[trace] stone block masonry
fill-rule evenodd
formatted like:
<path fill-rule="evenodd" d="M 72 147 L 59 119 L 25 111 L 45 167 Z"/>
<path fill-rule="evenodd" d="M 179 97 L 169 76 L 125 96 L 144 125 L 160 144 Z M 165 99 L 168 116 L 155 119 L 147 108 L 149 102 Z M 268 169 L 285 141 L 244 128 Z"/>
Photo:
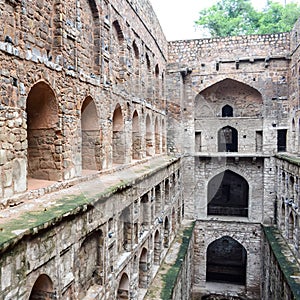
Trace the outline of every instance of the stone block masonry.
<path fill-rule="evenodd" d="M 5 300 L 16 299 L 77 299 L 142 300 L 154 288 L 165 265 L 170 270 L 163 293 L 153 297 L 179 299 L 296 299 L 299 248 L 299 168 L 298 153 L 300 148 L 299 77 L 300 48 L 299 43 L 300 19 L 291 32 L 266 35 L 257 35 L 167 42 L 152 8 L 148 0 L 118 0 L 30 1 L 8 0 L 0 3 L 0 102 L 0 298 Z M 187 233 L 182 229 L 191 222 L 196 226 Z M 171 254 L 175 248 L 179 250 L 176 260 Z M 275 242 L 280 240 L 279 253 Z"/>

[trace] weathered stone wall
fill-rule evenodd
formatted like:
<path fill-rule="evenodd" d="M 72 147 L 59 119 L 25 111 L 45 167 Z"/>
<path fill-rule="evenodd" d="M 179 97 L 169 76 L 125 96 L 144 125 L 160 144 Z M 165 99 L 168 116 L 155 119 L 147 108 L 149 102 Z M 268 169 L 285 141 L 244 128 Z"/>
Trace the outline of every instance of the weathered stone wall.
<path fill-rule="evenodd" d="M 122 274 L 126 273 L 129 279 L 127 291 L 132 299 L 136 299 L 150 283 L 157 269 L 153 265 L 156 257 L 155 265 L 160 263 L 174 238 L 182 220 L 182 200 L 180 172 L 180 161 L 161 161 L 155 163 L 143 165 L 116 175 L 115 179 L 109 175 L 76 186 L 68 192 L 64 192 L 66 198 L 59 192 L 51 194 L 51 201 L 58 204 L 60 200 L 67 210 L 63 212 L 64 206 L 55 211 L 50 206 L 41 213 L 33 212 L 23 217 L 30 228 L 26 234 L 26 228 L 15 235 L 13 240 L 4 242 L 2 235 L 1 240 L 1 270 L 0 275 L 1 291 L 0 295 L 1 299 L 28 299 L 35 282 L 40 275 L 45 274 L 50 277 L 53 284 L 52 291 L 58 299 L 82 299 L 89 295 L 90 299 L 116 299 Z M 8 223 L 1 224 L 2 232 L 8 234 L 13 225 Z M 48 196 L 40 197 L 39 201 L 47 200 Z M 157 186 L 161 191 L 160 195 L 156 194 Z M 169 186 L 165 184 L 166 181 L 173 183 Z M 17 244 L 10 244 L 15 239 Z M 157 243 L 162 246 L 157 248 Z M 166 187 L 171 188 L 167 192 Z M 156 240 L 154 244 L 154 233 Z M 35 223 L 39 225 L 29 225 Z M 70 209 L 73 205 L 74 210 Z"/>
<path fill-rule="evenodd" d="M 261 244 L 262 232 L 259 224 L 235 221 L 217 221 L 219 220 L 203 221 L 196 221 L 195 230 L 194 263 L 194 282 L 193 289 L 194 299 L 202 299 L 201 297 L 212 294 L 221 295 L 228 297 L 233 296 L 239 297 L 242 299 L 260 299 L 261 276 L 259 273 L 263 262 L 261 258 Z M 207 247 L 214 241 L 224 236 L 228 236 L 239 242 L 247 251 L 247 268 L 246 285 L 236 285 L 228 283 L 227 284 L 208 282 L 206 280 Z"/>
<path fill-rule="evenodd" d="M 162 92 L 164 86 L 167 52 L 167 44 L 158 22 L 148 1 L 141 2 L 117 1 L 106 2 L 80 1 L 69 3 L 53 3 L 47 0 L 41 5 L 39 1 L 24 2 L 16 1 L 7 1 L 0 4 L 2 24 L 7 24 L 0 30 L 1 90 L 1 106 L 3 122 L 11 123 L 1 123 L 2 131 L 1 158 L 1 173 L 16 173 L 14 169 L 15 161 L 22 165 L 19 177 L 1 185 L 0 191 L 1 201 L 4 207 L 12 195 L 26 191 L 28 177 L 45 180 L 68 180 L 81 175 L 82 166 L 98 170 L 111 168 L 113 162 L 112 119 L 116 107 L 120 104 L 124 129 L 124 146 L 121 150 L 124 162 L 129 163 L 132 159 L 132 115 L 137 112 L 141 141 L 140 158 L 146 157 L 145 127 L 144 122 L 148 114 L 154 132 L 154 121 L 158 122 L 159 134 L 155 142 L 164 145 L 166 133 L 162 132 L 162 123 L 166 124 L 165 113 L 165 96 Z M 89 159 L 94 161 L 93 166 L 82 160 L 81 151 L 89 152 L 84 138 L 83 144 L 80 129 L 82 106 L 87 98 L 95 104 L 96 115 L 95 126 L 98 130 L 97 153 Z M 44 131 L 52 129 L 52 138 L 44 143 Z M 159 146 L 156 155 L 167 151 Z M 38 128 L 42 133 L 37 136 L 32 132 Z M 94 142 L 89 147 L 92 155 Z M 39 145 L 36 152 L 32 146 Z"/>

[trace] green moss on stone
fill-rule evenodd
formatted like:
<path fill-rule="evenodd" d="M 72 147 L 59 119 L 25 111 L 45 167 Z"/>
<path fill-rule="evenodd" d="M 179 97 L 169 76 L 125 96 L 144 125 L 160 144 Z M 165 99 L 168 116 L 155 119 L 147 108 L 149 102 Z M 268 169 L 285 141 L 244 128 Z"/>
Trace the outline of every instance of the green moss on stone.
<path fill-rule="evenodd" d="M 161 293 L 161 299 L 170 299 L 172 298 L 173 290 L 177 280 L 179 274 L 182 267 L 182 264 L 187 254 L 188 249 L 190 241 L 193 232 L 194 226 L 194 222 L 190 227 L 186 228 L 183 232 L 182 240 L 181 244 L 175 263 L 168 269 L 167 273 L 162 276 L 163 281 L 163 285 Z"/>
<path fill-rule="evenodd" d="M 296 280 L 295 276 L 299 275 L 299 265 L 296 258 L 293 255 L 289 247 L 283 239 L 277 228 L 271 227 L 264 227 L 263 228 L 267 239 L 275 256 L 277 261 L 284 276 L 286 281 L 290 287 L 291 291 L 293 294 L 295 300 L 300 300 L 300 282 Z M 292 255 L 292 261 L 288 259 L 287 255 L 284 254 L 289 253 L 289 251 Z"/>
<path fill-rule="evenodd" d="M 282 159 L 291 163 L 295 165 L 300 166 L 300 157 L 291 156 L 284 154 L 277 154 L 276 157 L 280 159 Z"/>

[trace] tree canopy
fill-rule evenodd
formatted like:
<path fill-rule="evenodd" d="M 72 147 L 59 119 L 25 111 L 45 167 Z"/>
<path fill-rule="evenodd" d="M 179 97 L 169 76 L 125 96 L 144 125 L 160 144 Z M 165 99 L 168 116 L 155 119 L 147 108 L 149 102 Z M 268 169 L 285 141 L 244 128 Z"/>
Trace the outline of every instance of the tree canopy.
<path fill-rule="evenodd" d="M 294 2 L 284 5 L 269 0 L 266 6 L 262 11 L 255 10 L 250 0 L 221 0 L 209 8 L 200 11 L 199 18 L 195 23 L 207 29 L 212 37 L 221 36 L 246 35 L 249 34 L 269 34 L 281 32 L 286 32 L 291 30 L 294 24 L 300 15 L 300 6 Z"/>

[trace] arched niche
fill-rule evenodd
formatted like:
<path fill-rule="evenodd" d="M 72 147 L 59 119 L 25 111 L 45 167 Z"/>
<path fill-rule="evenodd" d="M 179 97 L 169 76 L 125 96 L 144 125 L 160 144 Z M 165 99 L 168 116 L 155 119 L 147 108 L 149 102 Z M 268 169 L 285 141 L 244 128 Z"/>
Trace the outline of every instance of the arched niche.
<path fill-rule="evenodd" d="M 211 179 L 208 184 L 208 197 L 207 214 L 210 215 L 237 216 L 246 217 L 248 216 L 249 188 L 248 182 L 241 176 L 229 170 L 226 170 Z"/>
<path fill-rule="evenodd" d="M 207 249 L 206 258 L 206 281 L 211 282 L 217 282 L 244 285 L 246 284 L 247 260 L 247 251 L 239 242 L 228 236 L 225 236 L 221 238 L 216 240 L 209 245 Z"/>
<path fill-rule="evenodd" d="M 146 119 L 146 155 L 148 156 L 152 156 L 153 152 L 153 135 L 151 121 L 149 114 L 147 114 Z"/>
<path fill-rule="evenodd" d="M 162 137 L 162 152 L 165 153 L 166 151 L 166 132 L 165 121 L 163 118 L 162 123 L 162 131 L 161 129 Z"/>
<path fill-rule="evenodd" d="M 154 128 L 155 136 L 155 153 L 158 154 L 160 153 L 160 130 L 158 118 L 156 116 L 155 121 L 155 130 Z"/>
<path fill-rule="evenodd" d="M 125 273 L 123 273 L 121 278 L 119 284 L 117 292 L 117 300 L 129 300 L 129 278 L 127 274 Z"/>
<path fill-rule="evenodd" d="M 125 161 L 125 139 L 124 124 L 124 120 L 122 110 L 119 104 L 118 104 L 115 109 L 113 115 L 113 130 L 112 139 L 113 163 L 116 164 L 123 164 Z"/>
<path fill-rule="evenodd" d="M 238 131 L 234 128 L 230 126 L 228 126 L 221 128 L 218 132 L 218 151 L 221 152 L 237 152 L 238 150 Z"/>
<path fill-rule="evenodd" d="M 96 106 L 95 103 L 91 97 L 87 97 L 84 101 L 82 105 L 81 112 L 81 145 L 82 165 L 82 169 L 89 170 L 97 170 L 101 169 L 101 139 L 99 126 Z"/>
<path fill-rule="evenodd" d="M 159 230 L 156 230 L 154 237 L 154 263 L 155 265 L 159 265 L 160 263 L 160 258 L 162 249 L 161 242 L 161 238 Z"/>
<path fill-rule="evenodd" d="M 233 110 L 232 106 L 231 106 L 227 104 L 228 105 L 223 106 L 222 109 L 222 117 L 233 117 Z"/>
<path fill-rule="evenodd" d="M 138 159 L 142 158 L 141 151 L 141 136 L 140 123 L 139 116 L 136 110 L 135 110 L 133 114 L 132 121 L 132 159 Z"/>
<path fill-rule="evenodd" d="M 249 85 L 239 81 L 230 78 L 226 78 L 208 87 L 202 91 L 196 96 L 195 101 L 195 118 L 212 117 L 216 117 L 216 112 L 219 112 L 220 107 L 224 102 L 234 108 L 234 112 L 235 117 L 261 117 L 263 109 L 263 101 L 261 93 L 257 90 Z"/>
<path fill-rule="evenodd" d="M 168 248 L 169 246 L 169 242 L 170 226 L 168 217 L 165 217 L 164 224 L 164 248 Z"/>
<path fill-rule="evenodd" d="M 148 250 L 144 247 L 141 252 L 139 262 L 139 287 L 142 288 L 147 288 L 148 284 L 148 271 L 149 273 L 148 266 Z"/>
<path fill-rule="evenodd" d="M 82 291 L 87 290 L 94 284 L 101 285 L 103 284 L 104 256 L 104 241 L 103 232 L 100 230 L 95 230 L 87 235 L 81 243 L 79 251 L 78 261 L 79 267 L 79 274 L 81 289 Z M 84 292 L 79 296 L 84 297 Z"/>
<path fill-rule="evenodd" d="M 28 165 L 28 177 L 37 179 L 57 181 L 62 179 L 61 169 L 62 157 L 62 149 L 57 145 L 61 145 L 62 141 L 61 128 L 58 127 L 59 122 L 58 113 L 58 104 L 54 93 L 50 86 L 44 82 L 39 82 L 32 87 L 28 95 L 26 103 L 27 123 L 28 155 L 27 153 Z"/>
<path fill-rule="evenodd" d="M 41 274 L 37 279 L 34 284 L 31 291 L 29 298 L 29 300 L 51 300 L 55 298 L 54 288 L 53 287 L 53 283 L 49 276 L 45 274 Z"/>

